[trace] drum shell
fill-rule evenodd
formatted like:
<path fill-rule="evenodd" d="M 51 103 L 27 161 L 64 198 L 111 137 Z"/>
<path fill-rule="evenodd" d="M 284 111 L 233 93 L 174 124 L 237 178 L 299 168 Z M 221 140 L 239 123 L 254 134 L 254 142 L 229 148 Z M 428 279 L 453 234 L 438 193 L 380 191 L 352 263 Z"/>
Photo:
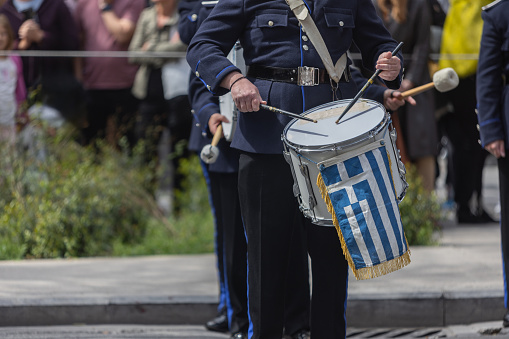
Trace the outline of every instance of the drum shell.
<path fill-rule="evenodd" d="M 220 113 L 226 117 L 230 121 L 227 123 L 223 122 L 223 133 L 226 141 L 231 142 L 237 126 L 238 110 L 235 105 L 232 97 L 231 93 L 227 93 L 219 98 Z M 233 48 L 227 56 L 234 66 L 238 67 L 241 70 L 242 74 L 246 74 L 246 68 L 245 61 L 243 57 L 243 49 L 238 41 Z"/>
<path fill-rule="evenodd" d="M 323 226 L 333 226 L 332 218 L 317 186 L 317 179 L 319 172 L 317 164 L 323 161 L 375 142 L 385 145 L 390 159 L 392 176 L 398 202 L 402 200 L 408 187 L 405 177 L 405 168 L 400 159 L 399 152 L 396 146 L 396 134 L 390 123 L 390 116 L 380 104 L 376 103 L 385 113 L 383 118 L 373 129 L 354 138 L 338 143 L 316 146 L 307 146 L 298 144 L 294 141 L 292 142 L 286 137 L 289 129 L 296 120 L 288 124 L 283 133 L 282 139 L 285 146 L 285 156 L 291 168 L 294 179 L 294 193 L 298 199 L 301 211 L 315 224 Z M 302 114 L 307 115 L 317 110 L 313 109 Z M 323 107 L 334 103 L 331 103 L 316 108 Z"/>

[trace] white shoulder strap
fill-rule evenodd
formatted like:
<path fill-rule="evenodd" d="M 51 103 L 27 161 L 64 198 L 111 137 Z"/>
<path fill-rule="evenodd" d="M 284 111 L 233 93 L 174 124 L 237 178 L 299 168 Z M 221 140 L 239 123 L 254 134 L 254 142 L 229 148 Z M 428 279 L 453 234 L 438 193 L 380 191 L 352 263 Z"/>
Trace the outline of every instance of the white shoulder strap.
<path fill-rule="evenodd" d="M 333 62 L 322 37 L 309 13 L 308 9 L 302 0 L 285 0 L 301 24 L 304 30 L 307 34 L 314 47 L 315 47 L 327 71 L 332 79 L 337 83 L 339 82 L 341 75 L 345 70 L 347 63 L 347 57 L 345 52 L 334 66 Z"/>

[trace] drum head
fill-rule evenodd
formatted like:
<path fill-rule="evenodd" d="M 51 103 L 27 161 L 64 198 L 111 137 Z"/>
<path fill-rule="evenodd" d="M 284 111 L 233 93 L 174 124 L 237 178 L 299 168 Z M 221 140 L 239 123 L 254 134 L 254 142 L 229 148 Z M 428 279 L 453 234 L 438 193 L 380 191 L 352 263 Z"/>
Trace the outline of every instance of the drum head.
<path fill-rule="evenodd" d="M 303 113 L 306 116 L 318 120 L 318 124 L 302 120 L 295 119 L 286 126 L 284 132 L 284 137 L 290 144 L 313 147 L 317 147 L 329 145 L 348 145 L 359 140 L 367 138 L 370 132 L 376 131 L 386 123 L 386 112 L 383 106 L 377 102 L 371 100 L 361 99 L 352 107 L 340 121 L 337 125 L 336 120 L 342 113 L 351 100 L 341 100 L 316 107 Z"/>

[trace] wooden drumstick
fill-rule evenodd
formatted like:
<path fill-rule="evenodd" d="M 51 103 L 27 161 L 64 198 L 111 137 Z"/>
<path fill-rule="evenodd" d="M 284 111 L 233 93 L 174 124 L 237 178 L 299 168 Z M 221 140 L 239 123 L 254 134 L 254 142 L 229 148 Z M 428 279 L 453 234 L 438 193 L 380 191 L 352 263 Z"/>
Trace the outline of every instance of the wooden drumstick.
<path fill-rule="evenodd" d="M 405 98 L 409 96 L 416 95 L 421 93 L 434 87 L 440 92 L 444 92 L 449 91 L 453 89 L 458 86 L 459 82 L 459 78 L 454 69 L 450 68 L 445 68 L 438 71 L 433 75 L 433 82 L 411 89 L 402 93 L 402 97 Z"/>
<path fill-rule="evenodd" d="M 219 124 L 217 128 L 215 133 L 211 142 L 211 146 L 217 146 L 218 143 L 222 136 L 223 131 L 223 127 L 222 124 Z"/>

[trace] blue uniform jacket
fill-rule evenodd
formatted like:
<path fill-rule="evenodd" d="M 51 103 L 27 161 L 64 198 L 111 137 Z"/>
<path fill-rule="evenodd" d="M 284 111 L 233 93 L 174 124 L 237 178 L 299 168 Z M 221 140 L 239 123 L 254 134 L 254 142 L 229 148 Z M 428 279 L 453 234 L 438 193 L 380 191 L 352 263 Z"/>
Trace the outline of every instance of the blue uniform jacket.
<path fill-rule="evenodd" d="M 509 87 L 507 84 L 509 73 L 509 1 L 505 0 L 500 0 L 492 3 L 483 8 L 482 17 L 484 22 L 479 59 L 477 77 L 477 85 L 478 117 L 480 129 L 481 140 L 483 147 L 492 142 L 498 140 L 504 140 L 506 149 L 509 149 Z M 503 82 L 503 74 L 506 78 L 506 83 Z"/>
<path fill-rule="evenodd" d="M 191 74 L 188 91 L 194 118 L 189 144 L 190 149 L 199 153 L 206 144 L 210 144 L 212 136 L 208 128 L 208 122 L 211 115 L 219 112 L 219 107 L 218 98 L 213 96 L 196 76 Z M 184 43 L 188 44 L 205 18 L 207 17 L 214 6 L 213 2 L 207 1 L 188 0 L 179 2 L 179 32 L 181 39 Z M 208 168 L 210 172 L 233 173 L 238 171 L 238 160 L 239 154 L 237 150 L 231 148 L 229 143 L 225 139 L 221 139 L 217 146 L 220 152 L 216 162 L 210 164 Z"/>
<path fill-rule="evenodd" d="M 220 0 L 193 38 L 188 49 L 187 59 L 194 73 L 214 95 L 222 95 L 228 91 L 218 85 L 227 74 L 238 69 L 225 57 L 238 39 L 244 49 L 244 58 L 247 65 L 255 64 L 273 67 L 289 67 L 308 66 L 324 68 L 322 61 L 306 35 L 300 28 L 297 20 L 284 0 L 265 1 L 259 0 Z M 334 62 L 349 49 L 353 40 L 361 51 L 365 67 L 373 71 L 380 54 L 394 49 L 397 44 L 391 37 L 378 16 L 370 0 L 306 0 L 308 8 L 328 48 Z M 240 114 L 236 133 L 231 146 L 248 152 L 274 154 L 281 153 L 283 149 L 281 134 L 291 118 L 272 112 L 262 110 L 258 112 Z M 262 99 L 267 100 L 268 104 L 295 113 L 301 113 L 309 109 L 332 100 L 331 84 L 306 87 L 301 87 L 293 84 L 249 78 L 259 89 Z M 339 98 L 353 98 L 358 91 L 354 81 L 339 83 L 338 94 Z M 401 77 L 386 84 L 392 88 L 399 88 Z"/>

